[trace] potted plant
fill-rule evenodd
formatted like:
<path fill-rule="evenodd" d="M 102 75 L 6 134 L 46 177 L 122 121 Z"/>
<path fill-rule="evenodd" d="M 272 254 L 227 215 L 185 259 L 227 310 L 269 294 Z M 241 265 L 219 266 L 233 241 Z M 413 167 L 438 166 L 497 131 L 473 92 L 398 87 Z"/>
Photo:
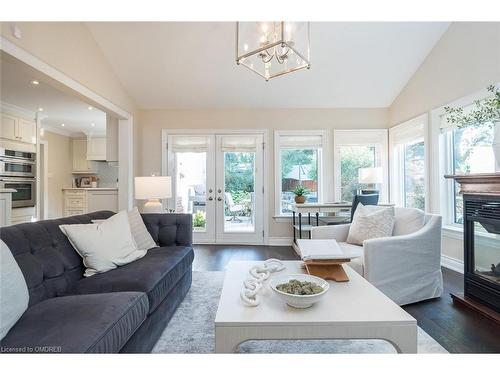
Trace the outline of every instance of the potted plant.
<path fill-rule="evenodd" d="M 193 216 L 193 226 L 195 229 L 201 229 L 205 228 L 206 220 L 205 212 L 201 211 L 197 211 Z"/>
<path fill-rule="evenodd" d="M 486 88 L 493 95 L 485 100 L 478 100 L 474 102 L 474 109 L 465 113 L 462 107 L 455 108 L 451 107 L 445 107 L 444 109 L 447 115 L 447 121 L 452 124 L 460 128 L 468 126 L 477 126 L 485 124 L 491 129 L 493 127 L 494 137 L 492 146 L 496 162 L 496 169 L 500 170 L 500 91 L 495 85 L 491 85 Z"/>
<path fill-rule="evenodd" d="M 292 191 L 295 195 L 295 202 L 299 204 L 303 204 L 306 200 L 306 196 L 305 195 L 309 193 L 308 189 L 300 185 L 299 185 Z"/>

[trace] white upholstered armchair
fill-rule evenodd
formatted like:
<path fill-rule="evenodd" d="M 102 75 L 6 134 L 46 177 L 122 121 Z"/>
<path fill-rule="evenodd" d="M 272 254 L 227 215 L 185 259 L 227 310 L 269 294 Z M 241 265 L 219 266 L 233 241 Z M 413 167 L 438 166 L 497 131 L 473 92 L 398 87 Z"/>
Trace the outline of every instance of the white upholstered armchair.
<path fill-rule="evenodd" d="M 348 235 L 350 224 L 314 227 L 311 234 L 311 239 L 336 239 L 340 247 L 351 253 L 360 254 L 359 258 L 354 259 L 347 264 L 399 305 L 403 305 L 441 296 L 443 288 L 441 268 L 441 216 L 429 214 L 424 214 L 419 210 L 396 207 L 395 212 L 395 225 L 393 236 L 388 237 L 365 240 L 362 247 L 346 243 Z M 417 211 L 423 215 L 423 226 L 411 233 L 407 233 L 415 225 L 407 220 L 414 220 Z"/>

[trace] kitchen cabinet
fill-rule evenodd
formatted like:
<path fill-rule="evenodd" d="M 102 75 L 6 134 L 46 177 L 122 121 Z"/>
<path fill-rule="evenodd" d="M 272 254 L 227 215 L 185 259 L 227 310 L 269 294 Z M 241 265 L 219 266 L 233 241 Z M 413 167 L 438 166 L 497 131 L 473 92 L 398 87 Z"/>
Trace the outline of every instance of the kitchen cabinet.
<path fill-rule="evenodd" d="M 18 124 L 18 140 L 22 142 L 36 144 L 36 123 L 31 121 L 28 121 L 23 119 L 19 119 Z"/>
<path fill-rule="evenodd" d="M 105 210 L 109 210 L 114 212 L 118 211 L 118 188 L 69 188 L 67 189 L 63 189 L 64 203 L 64 217 L 84 214 L 97 211 Z"/>
<path fill-rule="evenodd" d="M 6 139 L 32 144 L 36 144 L 36 122 L 27 120 L 6 114 L 2 113 L 1 116 L 1 128 L 0 137 Z"/>
<path fill-rule="evenodd" d="M 0 189 L 0 227 L 8 226 L 11 225 L 12 213 L 12 193 L 16 191 L 12 189 Z"/>
<path fill-rule="evenodd" d="M 88 173 L 92 174 L 97 172 L 97 164 L 94 162 L 87 159 L 87 139 L 73 139 L 72 143 L 73 168 L 72 173 L 77 174 Z"/>
<path fill-rule="evenodd" d="M 106 161 L 106 137 L 90 137 L 90 135 L 87 139 L 87 152 L 86 159 L 90 161 Z"/>
<path fill-rule="evenodd" d="M 13 208 L 11 212 L 11 224 L 13 225 L 23 223 L 28 223 L 32 221 L 32 219 L 36 217 L 36 211 L 35 207 L 23 207 L 19 208 Z"/>
<path fill-rule="evenodd" d="M 0 135 L 1 137 L 6 139 L 17 140 L 16 136 L 16 132 L 18 121 L 18 119 L 12 116 L 1 113 L 1 131 Z"/>

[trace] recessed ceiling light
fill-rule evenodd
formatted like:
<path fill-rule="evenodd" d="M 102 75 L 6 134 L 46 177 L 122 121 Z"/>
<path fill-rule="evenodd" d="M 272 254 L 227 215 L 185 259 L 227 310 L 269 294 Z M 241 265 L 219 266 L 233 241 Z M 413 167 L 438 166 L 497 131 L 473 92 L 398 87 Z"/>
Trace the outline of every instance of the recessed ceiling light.
<path fill-rule="evenodd" d="M 34 85 L 39 85 L 39 81 L 35 80 L 34 80 L 30 82 Z"/>
<path fill-rule="evenodd" d="M 38 109 L 39 112 L 43 112 L 45 110 L 41 107 L 39 108 Z"/>
<path fill-rule="evenodd" d="M 63 123 L 60 125 L 63 127 L 66 125 Z"/>
<path fill-rule="evenodd" d="M 91 126 L 94 127 L 95 125 L 95 123 L 91 123 Z"/>
<path fill-rule="evenodd" d="M 93 110 L 93 107 L 92 106 L 88 106 L 88 110 Z"/>

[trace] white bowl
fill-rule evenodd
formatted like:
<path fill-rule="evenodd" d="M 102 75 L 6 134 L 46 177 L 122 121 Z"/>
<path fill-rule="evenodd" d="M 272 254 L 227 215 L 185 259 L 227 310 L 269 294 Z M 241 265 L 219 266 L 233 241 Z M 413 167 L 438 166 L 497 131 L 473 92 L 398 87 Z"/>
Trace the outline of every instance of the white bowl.
<path fill-rule="evenodd" d="M 325 295 L 329 288 L 328 282 L 321 278 L 306 274 L 294 274 L 292 275 L 283 275 L 274 277 L 270 280 L 269 285 L 274 292 L 289 305 L 296 308 L 308 308 L 318 301 Z M 298 295 L 286 293 L 276 289 L 276 286 L 288 282 L 294 279 L 303 282 L 312 282 L 323 288 L 323 291 L 317 294 L 311 295 Z"/>

